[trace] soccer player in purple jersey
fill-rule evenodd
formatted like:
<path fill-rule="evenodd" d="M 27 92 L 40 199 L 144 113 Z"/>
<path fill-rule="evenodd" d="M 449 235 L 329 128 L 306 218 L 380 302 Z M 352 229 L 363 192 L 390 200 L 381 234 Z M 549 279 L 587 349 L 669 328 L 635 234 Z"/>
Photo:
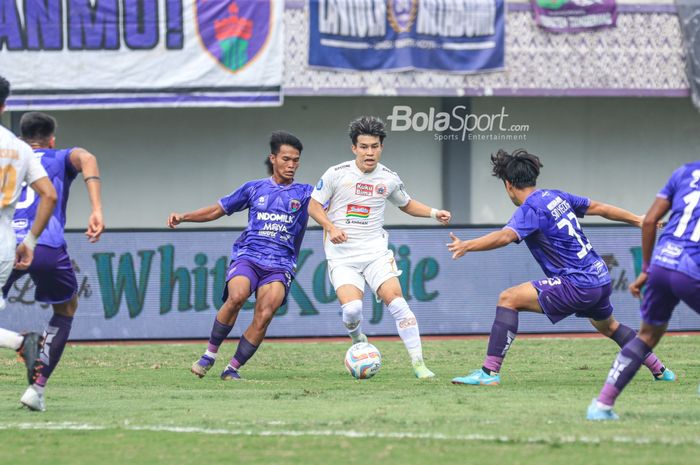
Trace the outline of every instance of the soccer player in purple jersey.
<path fill-rule="evenodd" d="M 53 314 L 43 335 L 43 348 L 40 355 L 41 367 L 37 378 L 27 389 L 21 399 L 21 403 L 32 410 L 45 411 L 44 392 L 47 381 L 60 361 L 71 330 L 73 319 L 78 307 L 77 281 L 70 258 L 67 252 L 64 231 L 70 186 L 79 173 L 83 175 L 92 208 L 85 234 L 90 242 L 98 241 L 105 228 L 103 219 L 98 162 L 94 155 L 82 148 L 56 149 L 56 121 L 52 116 L 38 112 L 30 112 L 23 115 L 20 121 L 21 138 L 29 144 L 46 171 L 58 195 L 57 205 L 45 230 L 38 239 L 33 264 L 26 270 L 14 270 L 2 288 L 3 298 L 7 296 L 13 284 L 28 272 L 35 285 L 35 301 L 52 304 Z M 33 191 L 24 186 L 14 214 L 13 226 L 18 242 L 26 237 L 35 220 L 39 203 Z"/>
<path fill-rule="evenodd" d="M 286 302 L 295 271 L 297 258 L 308 221 L 307 207 L 314 186 L 294 182 L 294 177 L 300 163 L 300 156 L 303 149 L 301 141 L 293 135 L 279 130 L 271 135 L 269 160 L 273 170 L 271 177 L 245 183 L 231 194 L 220 199 L 216 204 L 188 213 L 170 213 L 167 224 L 171 229 L 183 222 L 207 222 L 248 209 L 248 225 L 233 245 L 230 265 L 227 274 L 227 282 L 222 296 L 223 304 L 216 315 L 206 352 L 191 366 L 191 371 L 200 378 L 206 375 L 215 363 L 220 346 L 232 329 L 241 308 L 251 294 L 255 293 L 256 301 L 253 320 L 240 339 L 236 352 L 220 376 L 223 380 L 240 380 L 239 370 L 254 354 L 262 342 L 268 327 L 277 309 Z"/>
<path fill-rule="evenodd" d="M 527 311 L 545 314 L 554 324 L 571 315 L 588 318 L 596 329 L 622 347 L 636 336 L 634 330 L 616 321 L 612 315 L 613 308 L 609 300 L 612 290 L 610 275 L 604 262 L 594 250 L 583 232 L 577 219 L 586 215 L 594 215 L 637 226 L 641 225 L 642 218 L 623 209 L 558 190 L 536 188 L 536 180 L 542 166 L 538 157 L 521 149 L 509 154 L 502 150 L 491 156 L 492 174 L 503 181 L 508 195 L 517 208 L 507 225 L 502 229 L 472 240 L 462 241 L 450 233 L 453 241 L 447 245 L 455 260 L 468 252 L 482 251 L 503 247 L 511 243 L 524 241 L 548 278 L 530 281 L 508 289 L 500 294 L 483 367 L 466 376 L 454 378 L 453 384 L 482 385 L 499 385 L 502 363 L 518 332 L 518 312 Z M 673 380 L 676 376 L 663 365 L 653 353 L 644 354 L 644 362 L 657 380 Z"/>
<path fill-rule="evenodd" d="M 619 418 L 612 410 L 615 400 L 637 372 L 645 357 L 659 342 L 666 330 L 674 309 L 681 300 L 696 312 L 700 314 L 700 159 L 682 166 L 676 170 L 661 191 L 645 216 L 642 228 L 642 241 L 643 259 L 642 272 L 629 288 L 634 297 L 639 297 L 643 286 L 646 284 L 641 307 L 641 328 L 637 336 L 626 343 L 615 359 L 598 398 L 593 400 L 588 409 L 587 416 L 588 420 L 615 420 Z M 655 247 L 657 224 L 670 209 L 671 216 Z"/>

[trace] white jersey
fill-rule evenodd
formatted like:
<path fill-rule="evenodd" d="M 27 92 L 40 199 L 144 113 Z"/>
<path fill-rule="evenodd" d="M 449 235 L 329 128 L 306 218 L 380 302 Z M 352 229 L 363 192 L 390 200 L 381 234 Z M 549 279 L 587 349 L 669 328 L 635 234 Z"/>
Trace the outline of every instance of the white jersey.
<path fill-rule="evenodd" d="M 16 246 L 15 236 L 12 224 L 16 203 L 21 192 L 23 181 L 30 185 L 40 178 L 48 176 L 40 161 L 35 155 L 29 145 L 20 140 L 11 132 L 0 125 L 0 260 L 6 260 L 13 259 Z"/>
<path fill-rule="evenodd" d="M 354 159 L 331 167 L 322 175 L 311 197 L 327 208 L 327 215 L 334 226 L 345 231 L 348 240 L 341 244 L 332 244 L 328 238 L 324 237 L 324 248 L 327 259 L 331 260 L 357 256 L 377 254 L 387 250 L 388 246 L 388 233 L 383 229 L 386 200 L 399 207 L 405 207 L 411 199 L 398 175 L 379 162 L 372 172 L 364 173 L 358 168 Z"/>

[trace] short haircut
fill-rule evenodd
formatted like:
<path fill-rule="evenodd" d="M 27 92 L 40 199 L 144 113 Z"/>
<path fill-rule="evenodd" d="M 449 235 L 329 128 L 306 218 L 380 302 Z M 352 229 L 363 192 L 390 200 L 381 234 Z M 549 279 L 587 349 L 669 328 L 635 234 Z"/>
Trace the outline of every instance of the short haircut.
<path fill-rule="evenodd" d="M 381 144 L 386 136 L 386 131 L 384 122 L 379 118 L 372 116 L 363 116 L 351 122 L 349 126 L 349 134 L 353 145 L 357 145 L 357 140 L 360 135 L 374 136 L 379 137 Z"/>
<path fill-rule="evenodd" d="M 509 154 L 501 148 L 495 155 L 491 154 L 492 171 L 492 175 L 504 181 L 509 181 L 514 187 L 518 189 L 535 186 L 537 178 L 540 173 L 540 169 L 543 165 L 537 156 L 529 153 L 523 149 L 517 149 L 511 154 Z"/>
<path fill-rule="evenodd" d="M 269 143 L 270 145 L 270 153 L 275 155 L 279 153 L 282 145 L 288 145 L 298 150 L 301 155 L 302 149 L 303 151 L 303 146 L 301 142 L 297 137 L 290 133 L 283 131 L 276 131 L 271 134 Z"/>
<path fill-rule="evenodd" d="M 10 93 L 10 83 L 4 77 L 0 76 L 0 106 L 4 105 Z"/>
<path fill-rule="evenodd" d="M 21 137 L 26 140 L 44 140 L 54 136 L 57 124 L 55 119 L 49 115 L 41 112 L 29 112 L 24 114 L 23 114 L 20 120 L 20 129 Z"/>

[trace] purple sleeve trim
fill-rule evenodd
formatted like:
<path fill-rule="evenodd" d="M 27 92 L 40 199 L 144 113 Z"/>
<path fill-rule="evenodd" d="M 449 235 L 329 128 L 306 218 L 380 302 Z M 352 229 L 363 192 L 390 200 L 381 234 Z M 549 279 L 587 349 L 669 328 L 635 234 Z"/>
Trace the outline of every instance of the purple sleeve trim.
<path fill-rule="evenodd" d="M 507 225 L 502 228 L 503 229 L 509 229 L 515 232 L 518 238 L 518 242 L 522 241 L 522 238 L 518 231 L 514 228 L 508 225 Z"/>

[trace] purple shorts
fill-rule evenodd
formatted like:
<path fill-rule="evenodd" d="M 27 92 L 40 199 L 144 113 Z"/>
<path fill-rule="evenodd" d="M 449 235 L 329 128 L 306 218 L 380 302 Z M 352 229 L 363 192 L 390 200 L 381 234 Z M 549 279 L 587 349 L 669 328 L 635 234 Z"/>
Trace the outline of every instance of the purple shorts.
<path fill-rule="evenodd" d="M 578 317 L 589 318 L 598 321 L 604 320 L 612 316 L 613 308 L 609 299 L 612 292 L 612 287 L 609 283 L 600 287 L 590 288 L 577 287 L 565 277 L 555 277 L 530 282 L 538 291 L 538 300 L 544 312 L 549 319 L 554 324 L 573 314 Z"/>
<path fill-rule="evenodd" d="M 647 285 L 644 292 L 641 308 L 641 318 L 646 323 L 657 326 L 661 326 L 669 322 L 674 309 L 682 299 L 695 312 L 700 313 L 700 280 L 694 279 L 683 273 L 653 265 L 649 267 Z"/>
<path fill-rule="evenodd" d="M 293 277 L 288 271 L 281 269 L 269 269 L 262 267 L 251 261 L 244 259 L 238 259 L 230 263 L 227 273 L 226 280 L 226 285 L 223 291 L 222 300 L 226 301 L 228 297 L 228 282 L 236 276 L 244 276 L 248 278 L 250 282 L 250 294 L 256 293 L 257 289 L 269 283 L 277 281 L 282 283 L 285 288 L 285 292 L 284 299 L 281 305 L 286 303 Z"/>
<path fill-rule="evenodd" d="M 2 289 L 3 296 L 7 297 L 13 284 L 28 272 L 35 285 L 35 301 L 52 304 L 64 303 L 71 300 L 78 290 L 77 279 L 69 256 L 64 246 L 57 248 L 38 244 L 35 249 L 33 262 L 27 270 L 13 270 L 10 276 Z"/>

